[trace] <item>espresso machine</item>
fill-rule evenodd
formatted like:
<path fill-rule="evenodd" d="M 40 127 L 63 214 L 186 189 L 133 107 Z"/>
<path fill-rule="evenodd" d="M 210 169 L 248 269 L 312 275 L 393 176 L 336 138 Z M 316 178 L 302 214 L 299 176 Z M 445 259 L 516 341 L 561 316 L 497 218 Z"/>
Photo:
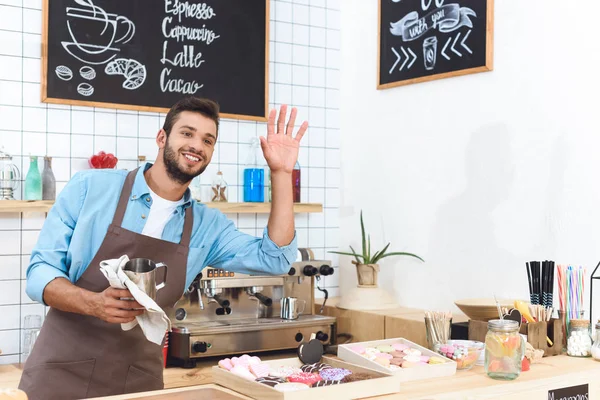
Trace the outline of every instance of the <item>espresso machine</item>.
<path fill-rule="evenodd" d="M 299 249 L 302 260 L 292 264 L 288 274 L 263 276 L 247 275 L 206 267 L 194 280 L 182 297 L 168 313 L 173 326 L 169 337 L 168 364 L 193 368 L 198 360 L 206 357 L 290 349 L 296 348 L 313 335 L 326 346 L 336 344 L 336 317 L 324 316 L 314 312 L 314 291 L 316 287 L 327 295 L 326 290 L 320 288 L 321 277 L 334 274 L 330 261 L 315 260 L 310 249 Z"/>

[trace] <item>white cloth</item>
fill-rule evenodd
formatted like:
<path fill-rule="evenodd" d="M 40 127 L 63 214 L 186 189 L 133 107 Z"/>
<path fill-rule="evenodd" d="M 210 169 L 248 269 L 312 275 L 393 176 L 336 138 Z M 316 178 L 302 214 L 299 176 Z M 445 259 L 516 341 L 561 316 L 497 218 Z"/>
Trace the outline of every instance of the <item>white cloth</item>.
<path fill-rule="evenodd" d="M 173 201 L 167 200 L 159 196 L 151 190 L 149 189 L 152 200 L 152 204 L 142 232 L 143 235 L 150 236 L 161 240 L 164 227 L 173 215 L 176 208 L 183 203 L 183 198 L 177 201 Z"/>
<path fill-rule="evenodd" d="M 132 329 L 139 324 L 146 338 L 157 345 L 161 345 L 162 341 L 165 336 L 166 332 L 171 330 L 171 323 L 165 312 L 157 305 L 155 301 L 134 284 L 128 275 L 129 271 L 124 271 L 123 268 L 129 259 L 126 254 L 118 259 L 105 260 L 100 263 L 100 269 L 109 282 L 111 287 L 119 289 L 128 289 L 137 302 L 147 310 L 136 318 L 133 322 L 121 324 L 123 330 L 127 331 Z"/>

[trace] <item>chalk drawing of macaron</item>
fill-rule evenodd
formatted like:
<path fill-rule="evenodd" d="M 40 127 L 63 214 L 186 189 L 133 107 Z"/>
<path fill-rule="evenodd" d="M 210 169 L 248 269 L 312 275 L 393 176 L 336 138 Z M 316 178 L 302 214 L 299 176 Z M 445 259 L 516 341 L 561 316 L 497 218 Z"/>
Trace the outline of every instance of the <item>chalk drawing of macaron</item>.
<path fill-rule="evenodd" d="M 77 89 L 78 93 L 84 96 L 90 96 L 93 94 L 94 90 L 94 88 L 88 83 L 82 83 L 78 85 Z"/>
<path fill-rule="evenodd" d="M 73 75 L 72 70 L 67 67 L 63 65 L 59 65 L 61 66 L 56 67 L 55 72 L 56 74 L 61 80 L 68 81 L 72 79 Z"/>
<path fill-rule="evenodd" d="M 96 76 L 96 72 L 92 67 L 86 66 L 82 66 L 79 71 L 81 76 L 85 79 L 88 80 L 93 80 Z"/>

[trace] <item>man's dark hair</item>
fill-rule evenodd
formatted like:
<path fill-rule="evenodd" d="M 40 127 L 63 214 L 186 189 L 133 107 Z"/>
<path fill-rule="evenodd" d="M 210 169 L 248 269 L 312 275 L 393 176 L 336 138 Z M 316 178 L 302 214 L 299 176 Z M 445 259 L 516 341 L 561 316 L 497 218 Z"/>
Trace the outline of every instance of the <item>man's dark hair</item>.
<path fill-rule="evenodd" d="M 163 127 L 168 137 L 174 124 L 175 124 L 178 119 L 179 114 L 184 111 L 196 112 L 199 113 L 215 122 L 218 133 L 219 123 L 219 105 L 215 102 L 209 99 L 194 97 L 185 97 L 172 106 L 165 119 Z"/>

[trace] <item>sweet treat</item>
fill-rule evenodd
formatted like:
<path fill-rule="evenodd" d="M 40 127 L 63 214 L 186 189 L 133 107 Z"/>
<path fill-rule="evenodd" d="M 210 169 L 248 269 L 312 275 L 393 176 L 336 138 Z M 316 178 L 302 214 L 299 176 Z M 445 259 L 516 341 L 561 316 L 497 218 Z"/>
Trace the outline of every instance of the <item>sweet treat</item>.
<path fill-rule="evenodd" d="M 230 371 L 230 372 L 239 376 L 246 379 L 254 381 L 257 378 L 249 371 L 248 367 L 240 365 L 235 365 Z"/>
<path fill-rule="evenodd" d="M 412 356 L 421 356 L 422 354 L 420 350 L 416 349 L 408 349 L 404 350 L 405 355 Z"/>
<path fill-rule="evenodd" d="M 405 355 L 404 360 L 407 361 L 415 363 L 418 363 L 422 361 L 420 356 L 412 356 L 408 355 L 410 356 L 406 356 Z"/>
<path fill-rule="evenodd" d="M 346 369 L 342 368 L 329 368 L 331 369 L 326 369 L 319 372 L 319 374 L 322 378 L 324 380 L 341 380 L 347 375 L 351 374 L 352 372 Z"/>
<path fill-rule="evenodd" d="M 219 360 L 218 365 L 221 368 L 225 369 L 229 371 L 233 368 L 233 365 L 230 358 L 224 358 L 226 359 Z"/>
<path fill-rule="evenodd" d="M 374 357 L 379 358 L 385 358 L 390 359 L 394 358 L 393 355 L 392 355 L 388 353 L 378 353 L 374 355 L 376 356 Z"/>
<path fill-rule="evenodd" d="M 402 358 L 392 358 L 390 361 L 390 366 L 401 366 L 402 364 L 405 360 Z"/>
<path fill-rule="evenodd" d="M 303 383 L 309 386 L 323 379 L 320 375 L 313 373 L 305 372 L 301 372 L 299 373 L 293 374 L 287 377 L 288 382 L 294 382 Z"/>
<path fill-rule="evenodd" d="M 395 371 L 402 368 L 400 367 L 402 366 L 396 365 L 390 365 L 389 368 L 390 370 Z"/>
<path fill-rule="evenodd" d="M 282 378 L 286 378 L 289 376 L 293 374 L 302 372 L 302 370 L 301 369 L 289 366 L 282 366 L 271 371 L 269 375 Z"/>
<path fill-rule="evenodd" d="M 339 380 L 322 380 L 317 382 L 316 382 L 311 386 L 314 387 L 318 387 L 329 386 L 339 384 L 343 382 Z"/>
<path fill-rule="evenodd" d="M 376 363 L 387 368 L 388 367 L 390 366 L 390 359 L 381 357 L 376 357 L 374 361 Z"/>
<path fill-rule="evenodd" d="M 445 360 L 440 357 L 433 356 L 432 358 L 431 356 L 428 362 L 430 364 L 442 364 L 446 362 Z"/>
<path fill-rule="evenodd" d="M 414 362 L 408 361 L 405 360 L 402 364 L 401 367 L 404 368 L 411 368 L 419 366 L 419 364 L 418 362 Z"/>
<path fill-rule="evenodd" d="M 231 360 L 232 365 L 235 366 L 243 366 L 247 368 L 249 364 L 248 360 L 244 358 L 240 357 L 232 357 Z"/>
<path fill-rule="evenodd" d="M 366 349 L 365 347 L 365 354 L 376 354 L 381 352 L 375 348 L 371 347 L 367 347 Z"/>
<path fill-rule="evenodd" d="M 317 373 L 324 369 L 332 368 L 333 367 L 329 365 L 324 363 L 316 363 L 312 364 L 308 364 L 301 366 L 301 370 L 304 372 L 313 373 Z"/>
<path fill-rule="evenodd" d="M 295 391 L 308 389 L 311 387 L 303 383 L 289 382 L 285 382 L 287 383 L 280 383 L 274 386 L 274 389 L 282 392 Z"/>
<path fill-rule="evenodd" d="M 407 355 L 402 351 L 394 351 L 390 353 L 394 358 L 402 358 Z"/>
<path fill-rule="evenodd" d="M 262 363 L 262 361 L 259 357 L 255 356 L 251 356 L 253 357 L 250 357 L 249 362 L 250 365 L 254 364 L 258 364 Z"/>
<path fill-rule="evenodd" d="M 409 347 L 409 346 L 405 344 L 401 343 L 395 343 L 390 346 L 392 346 L 394 350 L 399 351 L 403 351 L 410 348 Z"/>
<path fill-rule="evenodd" d="M 358 345 L 351 347 L 351 350 L 359 354 L 364 354 L 365 352 L 365 347 Z"/>
<path fill-rule="evenodd" d="M 381 345 L 376 348 L 382 353 L 390 353 L 395 350 L 394 349 L 391 345 Z"/>
<path fill-rule="evenodd" d="M 422 355 L 420 358 L 422 362 L 428 363 L 430 358 L 431 357 L 427 356 Z"/>
<path fill-rule="evenodd" d="M 264 363 L 259 363 L 261 364 L 250 364 L 249 367 L 250 372 L 257 378 L 264 377 L 268 376 L 270 372 L 270 367 L 269 365 Z"/>
<path fill-rule="evenodd" d="M 255 379 L 256 382 L 265 384 L 271 387 L 273 387 L 278 384 L 287 382 L 286 379 L 278 377 L 270 376 L 265 376 L 267 377 L 262 377 Z"/>
<path fill-rule="evenodd" d="M 358 381 L 366 380 L 374 378 L 373 376 L 366 373 L 354 373 L 347 375 L 342 379 L 342 383 L 348 383 Z"/>

